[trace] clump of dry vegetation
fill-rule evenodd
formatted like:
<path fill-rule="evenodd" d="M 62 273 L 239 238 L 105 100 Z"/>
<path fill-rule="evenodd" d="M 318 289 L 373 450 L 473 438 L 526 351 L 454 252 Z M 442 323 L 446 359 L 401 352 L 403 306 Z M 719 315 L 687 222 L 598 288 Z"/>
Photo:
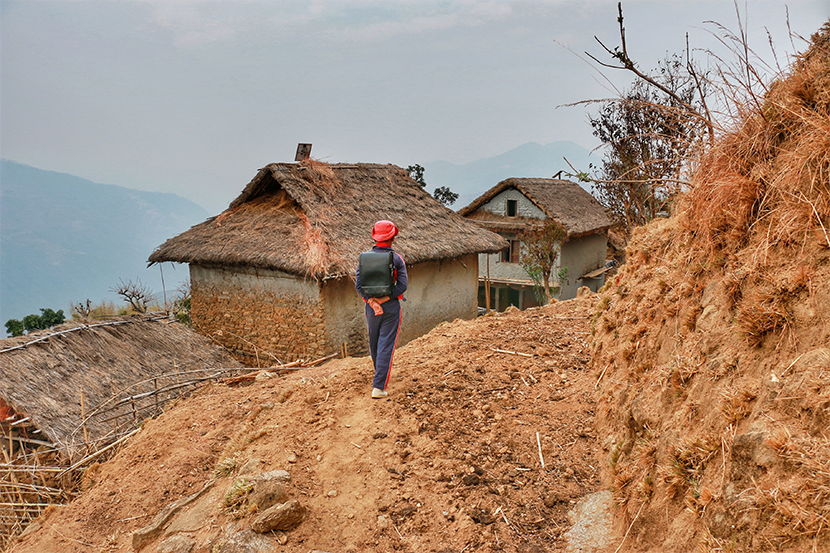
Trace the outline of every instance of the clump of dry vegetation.
<path fill-rule="evenodd" d="M 703 551 L 820 550 L 830 547 L 830 362 L 830 291 L 830 21 L 813 37 L 810 46 L 763 95 L 735 96 L 733 124 L 700 153 L 687 194 L 678 199 L 672 216 L 636 230 L 628 246 L 627 263 L 601 293 L 603 310 L 595 319 L 594 365 L 598 378 L 599 416 L 610 433 L 606 482 L 614 488 L 626 525 L 634 519 L 629 540 L 642 536 L 649 544 L 671 539 L 671 522 L 692 513 L 696 522 L 688 533 Z M 670 524 L 648 524 L 659 516 Z"/>

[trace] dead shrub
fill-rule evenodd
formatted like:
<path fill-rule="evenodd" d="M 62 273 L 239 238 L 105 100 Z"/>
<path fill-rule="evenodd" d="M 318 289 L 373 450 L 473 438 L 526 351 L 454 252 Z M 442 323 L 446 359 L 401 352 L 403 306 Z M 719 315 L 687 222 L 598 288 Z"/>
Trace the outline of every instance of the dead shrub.
<path fill-rule="evenodd" d="M 685 497 L 688 491 L 692 489 L 693 495 L 698 493 L 698 489 L 708 461 L 720 450 L 720 437 L 711 432 L 702 436 L 686 438 L 669 448 L 669 454 L 672 460 L 670 467 L 662 467 L 658 469 L 663 480 L 667 485 L 667 491 L 670 498 Z"/>
<path fill-rule="evenodd" d="M 791 326 L 793 317 L 784 303 L 783 298 L 776 294 L 767 292 L 755 292 L 744 297 L 739 306 L 736 321 L 738 327 L 749 345 L 755 347 L 759 346 L 767 335 L 779 331 L 783 331 Z"/>
<path fill-rule="evenodd" d="M 798 478 L 791 478 L 784 483 L 778 482 L 770 490 L 761 490 L 762 495 L 766 497 L 768 508 L 772 509 L 781 523 L 777 537 L 780 543 L 804 536 L 816 539 L 822 534 L 827 535 L 830 516 L 830 439 L 825 437 L 796 437 L 784 426 L 772 432 L 766 443 L 795 470 Z"/>
<path fill-rule="evenodd" d="M 728 425 L 732 425 L 745 418 L 752 412 L 752 401 L 756 398 L 757 394 L 753 391 L 749 389 L 743 388 L 738 389 L 734 388 L 726 388 L 721 395 L 720 411 L 724 419 Z"/>

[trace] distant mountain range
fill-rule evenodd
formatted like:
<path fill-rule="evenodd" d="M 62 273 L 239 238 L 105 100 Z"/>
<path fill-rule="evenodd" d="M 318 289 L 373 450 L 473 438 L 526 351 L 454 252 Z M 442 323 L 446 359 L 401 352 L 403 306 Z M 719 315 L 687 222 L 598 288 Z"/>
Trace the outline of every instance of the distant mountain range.
<path fill-rule="evenodd" d="M 464 207 L 502 180 L 512 177 L 526 177 L 549 178 L 562 171 L 560 178 L 569 179 L 566 173 L 573 173 L 565 158 L 579 171 L 587 171 L 589 163 L 598 164 L 599 159 L 598 155 L 590 155 L 588 150 L 570 141 L 560 141 L 545 145 L 529 142 L 498 156 L 477 160 L 460 166 L 443 160 L 423 164 L 427 191 L 432 193 L 436 187 L 445 186 L 455 193 L 459 194 L 459 199 L 450 207 L 456 211 Z"/>
<path fill-rule="evenodd" d="M 98 184 L 72 175 L 42 170 L 3 159 L 0 163 L 0 324 L 11 318 L 21 319 L 29 313 L 40 314 L 39 308 L 63 309 L 69 319 L 69 304 L 90 299 L 97 304 L 103 299 L 122 302 L 108 290 L 119 282 L 138 279 L 160 294 L 162 290 L 159 267 L 147 268 L 146 261 L 153 249 L 169 238 L 206 219 L 209 215 L 204 209 L 191 201 L 170 193 L 145 192 L 111 185 Z M 164 273 L 166 287 L 171 290 L 188 275 L 186 267 L 174 271 L 166 264 Z M 0 336 L 5 336 L 4 328 L 0 327 Z"/>

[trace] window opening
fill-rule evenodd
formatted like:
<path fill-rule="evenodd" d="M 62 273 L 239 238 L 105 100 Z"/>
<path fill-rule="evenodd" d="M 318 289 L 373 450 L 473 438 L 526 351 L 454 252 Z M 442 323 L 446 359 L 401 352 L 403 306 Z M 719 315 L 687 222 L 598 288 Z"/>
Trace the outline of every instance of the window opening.
<path fill-rule="evenodd" d="M 506 211 L 508 217 L 517 217 L 517 200 L 508 199 L 506 203 Z"/>
<path fill-rule="evenodd" d="M 509 248 L 502 251 L 501 262 L 520 263 L 520 240 L 508 240 L 509 244 Z"/>

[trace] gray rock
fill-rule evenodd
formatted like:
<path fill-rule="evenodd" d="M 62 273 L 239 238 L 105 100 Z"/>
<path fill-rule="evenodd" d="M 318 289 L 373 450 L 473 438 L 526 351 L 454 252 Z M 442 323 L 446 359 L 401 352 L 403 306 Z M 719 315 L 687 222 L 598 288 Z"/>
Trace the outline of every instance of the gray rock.
<path fill-rule="evenodd" d="M 733 464 L 733 473 L 740 471 L 744 476 L 748 470 L 751 473 L 757 472 L 756 466 L 767 469 L 781 463 L 781 459 L 770 446 L 766 444 L 767 433 L 760 431 L 752 431 L 744 434 L 736 435 L 734 439 L 731 453 Z"/>
<path fill-rule="evenodd" d="M 291 474 L 284 470 L 274 470 L 266 473 L 262 473 L 254 477 L 253 481 L 256 483 L 268 481 L 273 481 L 283 483 L 287 483 L 291 481 Z"/>
<path fill-rule="evenodd" d="M 564 535 L 568 542 L 565 553 L 597 553 L 605 551 L 610 546 L 613 526 L 613 494 L 609 491 L 600 491 L 588 495 L 579 500 L 572 511 L 567 514 L 573 525 Z"/>
<path fill-rule="evenodd" d="M 161 534 L 164 528 L 174 515 L 178 513 L 187 505 L 197 499 L 213 485 L 215 481 L 211 480 L 200 490 L 173 503 L 166 506 L 154 519 L 151 524 L 139 530 L 135 531 L 132 535 L 132 543 L 134 551 L 139 551 L 149 543 Z"/>
<path fill-rule="evenodd" d="M 261 512 L 266 510 L 274 505 L 288 501 L 288 495 L 283 485 L 278 480 L 264 480 L 255 482 L 255 486 L 249 499 L 250 503 L 257 505 L 257 510 Z"/>
<path fill-rule="evenodd" d="M 158 553 L 191 553 L 195 545 L 195 541 L 191 538 L 185 535 L 177 534 L 179 535 L 174 535 L 162 541 L 158 547 Z"/>
<path fill-rule="evenodd" d="M 273 553 L 275 545 L 272 538 L 258 534 L 250 530 L 246 529 L 235 533 L 222 544 L 217 553 Z"/>
<path fill-rule="evenodd" d="M 255 532 L 262 533 L 278 530 L 286 531 L 294 528 L 300 524 L 304 519 L 308 510 L 297 501 L 292 499 L 284 503 L 272 506 L 256 518 L 252 524 L 252 528 Z"/>

